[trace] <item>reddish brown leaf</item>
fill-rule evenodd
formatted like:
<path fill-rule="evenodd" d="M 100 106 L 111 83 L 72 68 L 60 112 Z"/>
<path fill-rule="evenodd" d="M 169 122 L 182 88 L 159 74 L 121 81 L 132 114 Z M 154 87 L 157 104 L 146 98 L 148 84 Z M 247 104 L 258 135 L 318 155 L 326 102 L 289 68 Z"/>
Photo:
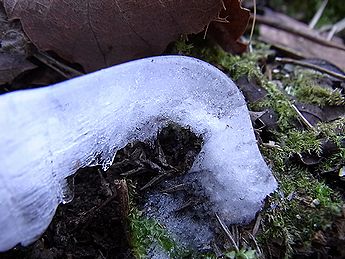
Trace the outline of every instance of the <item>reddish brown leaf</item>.
<path fill-rule="evenodd" d="M 286 51 L 290 51 L 297 54 L 298 56 L 306 58 L 315 58 L 325 60 L 339 67 L 340 69 L 345 70 L 345 46 L 339 43 L 327 40 L 319 35 L 316 31 L 311 29 L 305 24 L 295 20 L 283 14 L 274 12 L 267 9 L 266 10 L 265 16 L 261 16 L 257 17 L 257 21 L 262 24 L 259 26 L 260 32 L 260 39 L 268 43 L 278 47 L 283 47 Z"/>
<path fill-rule="evenodd" d="M 220 14 L 221 19 L 226 19 L 227 23 L 217 22 L 212 22 L 209 29 L 209 33 L 224 50 L 230 52 L 234 54 L 240 54 L 246 51 L 247 47 L 247 44 L 240 42 L 239 39 L 245 31 L 247 27 L 250 16 L 250 11 L 241 7 L 241 0 L 229 0 L 224 2 L 225 9 Z"/>
<path fill-rule="evenodd" d="M 149 55 L 160 54 L 170 42 L 177 39 L 181 33 L 198 33 L 213 19 L 217 17 L 222 7 L 222 0 L 200 0 L 196 1 L 186 0 L 135 0 L 91 0 L 87 1 L 69 0 L 3 0 L 4 6 L 9 17 L 20 19 L 25 32 L 32 41 L 39 49 L 53 51 L 68 61 L 81 64 L 87 72 L 117 63 Z"/>

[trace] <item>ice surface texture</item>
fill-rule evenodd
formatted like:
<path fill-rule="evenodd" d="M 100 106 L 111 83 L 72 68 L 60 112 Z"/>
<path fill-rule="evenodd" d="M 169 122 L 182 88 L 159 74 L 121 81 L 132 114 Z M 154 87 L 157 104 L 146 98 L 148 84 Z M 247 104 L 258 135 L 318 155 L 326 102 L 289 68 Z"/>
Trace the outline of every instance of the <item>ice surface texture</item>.
<path fill-rule="evenodd" d="M 65 178 L 74 173 L 78 168 L 102 164 L 105 169 L 110 165 L 116 152 L 130 142 L 137 140 L 143 141 L 154 138 L 159 130 L 171 121 L 185 127 L 190 127 L 193 132 L 203 136 L 204 144 L 201 152 L 194 163 L 192 170 L 203 171 L 205 176 L 204 187 L 214 203 L 214 210 L 220 213 L 231 222 L 240 222 L 252 219 L 266 196 L 276 188 L 276 182 L 260 154 L 254 136 L 244 98 L 233 82 L 224 74 L 214 67 L 204 62 L 193 58 L 178 56 L 164 56 L 139 60 L 116 66 L 45 88 L 14 92 L 0 96 L 0 231 L 0 251 L 4 251 L 19 243 L 26 245 L 35 240 L 49 225 L 58 204 L 64 201 Z"/>

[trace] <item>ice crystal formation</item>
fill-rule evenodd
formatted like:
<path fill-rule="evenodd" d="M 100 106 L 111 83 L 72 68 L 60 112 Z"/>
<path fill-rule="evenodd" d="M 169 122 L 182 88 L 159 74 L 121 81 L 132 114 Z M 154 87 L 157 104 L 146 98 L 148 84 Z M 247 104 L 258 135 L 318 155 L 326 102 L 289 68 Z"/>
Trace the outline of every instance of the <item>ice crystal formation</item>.
<path fill-rule="evenodd" d="M 58 204 L 65 201 L 66 186 L 65 178 L 75 173 L 81 167 L 100 165 L 105 169 L 111 164 L 116 152 L 130 142 L 152 140 L 161 128 L 172 122 L 191 129 L 194 133 L 203 137 L 204 144 L 191 169 L 197 171 L 203 188 L 213 205 L 211 209 L 221 214 L 223 218 L 233 223 L 251 220 L 261 207 L 263 199 L 276 188 L 276 182 L 260 153 L 257 146 L 244 98 L 231 79 L 213 66 L 197 59 L 179 56 L 163 56 L 134 61 L 116 66 L 45 88 L 13 92 L 0 96 L 0 182 L 0 251 L 4 251 L 18 244 L 27 245 L 32 242 L 42 234 L 51 221 Z"/>

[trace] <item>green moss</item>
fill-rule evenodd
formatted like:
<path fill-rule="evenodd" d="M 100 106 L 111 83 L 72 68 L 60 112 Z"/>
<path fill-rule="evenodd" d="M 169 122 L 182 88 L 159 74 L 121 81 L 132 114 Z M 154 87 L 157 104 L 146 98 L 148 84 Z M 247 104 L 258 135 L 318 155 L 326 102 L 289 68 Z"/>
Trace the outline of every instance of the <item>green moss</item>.
<path fill-rule="evenodd" d="M 342 204 L 340 197 L 329 187 L 324 183 L 316 178 L 306 169 L 295 164 L 291 164 L 286 158 L 286 154 L 283 150 L 279 151 L 268 149 L 264 149 L 264 155 L 274 161 L 274 171 L 280 186 L 278 191 L 269 200 L 270 208 L 263 212 L 263 224 L 264 232 L 258 237 L 262 244 L 271 240 L 282 240 L 285 248 L 284 252 L 287 257 L 293 254 L 293 247 L 297 244 L 306 246 L 310 245 L 306 241 L 310 240 L 314 232 L 320 229 L 326 230 L 330 225 L 335 216 L 339 215 Z"/>
<path fill-rule="evenodd" d="M 194 47 L 194 45 L 190 43 L 187 43 L 187 41 L 182 39 L 175 42 L 172 51 L 173 53 L 178 54 L 190 55 Z"/>
<path fill-rule="evenodd" d="M 268 93 L 267 97 L 260 102 L 250 106 L 255 110 L 262 110 L 262 108 L 272 108 L 278 113 L 278 124 L 281 129 L 287 129 L 291 127 L 291 121 L 296 118 L 296 113 L 289 99 L 277 86 L 274 82 L 270 81 L 263 75 L 259 66 L 258 65 L 258 61 L 266 57 L 271 53 L 268 45 L 261 44 L 257 44 L 258 49 L 250 53 L 246 53 L 241 56 L 235 56 L 228 53 L 217 47 L 206 47 L 201 50 L 198 57 L 203 59 L 211 63 L 219 65 L 230 74 L 233 79 L 236 80 L 243 76 L 246 76 L 250 78 L 255 78 Z"/>
<path fill-rule="evenodd" d="M 279 183 L 279 191 L 274 194 L 269 200 L 270 208 L 263 212 L 264 224 L 264 231 L 260 237 L 262 243 L 271 240 L 282 240 L 286 249 L 284 252 L 287 257 L 293 254 L 295 245 L 303 246 L 307 248 L 310 244 L 311 237 L 318 229 L 327 230 L 334 219 L 335 216 L 339 215 L 343 204 L 339 194 L 335 192 L 326 184 L 322 180 L 317 178 L 309 168 L 298 165 L 296 161 L 291 160 L 291 155 L 295 153 L 321 153 L 321 143 L 320 138 L 328 135 L 330 139 L 337 141 L 343 136 L 339 128 L 343 127 L 343 122 L 322 123 L 313 131 L 305 131 L 289 130 L 287 133 L 281 132 L 275 134 L 280 148 L 274 148 L 262 147 L 262 151 L 265 157 L 271 161 L 273 165 L 273 170 Z M 340 148 L 334 156 L 333 166 L 344 161 L 345 154 L 344 149 Z M 329 159 L 326 160 L 330 163 Z"/>
<path fill-rule="evenodd" d="M 321 162 L 318 168 L 319 172 L 326 172 L 339 170 L 341 166 L 345 166 L 345 118 L 342 118 L 330 123 L 319 123 L 316 128 L 316 132 L 319 136 L 336 144 L 338 148 L 337 152 L 336 152 L 326 159 Z"/>
<path fill-rule="evenodd" d="M 175 54 L 181 54 L 193 56 L 195 57 L 224 68 L 231 76 L 235 80 L 244 75 L 251 77 L 256 77 L 261 78 L 262 74 L 258 65 L 257 64 L 258 60 L 265 57 L 271 53 L 268 45 L 260 43 L 254 43 L 256 49 L 255 52 L 245 53 L 240 56 L 236 55 L 232 55 L 221 48 L 205 40 L 195 41 L 197 42 L 192 44 L 182 40 L 178 40 L 174 45 L 171 52 Z"/>
<path fill-rule="evenodd" d="M 154 243 L 158 244 L 161 248 L 169 254 L 173 255 L 177 250 L 177 245 L 168 234 L 167 232 L 159 223 L 152 219 L 148 219 L 142 215 L 138 209 L 134 207 L 132 207 L 129 217 L 130 222 L 131 238 L 131 243 L 134 254 L 137 258 L 146 258 L 148 250 Z"/>
<path fill-rule="evenodd" d="M 319 123 L 316 128 L 316 133 L 334 142 L 339 148 L 343 148 L 343 141 L 345 141 L 345 118 L 341 118 L 339 119 L 329 123 Z"/>
<path fill-rule="evenodd" d="M 279 127 L 281 131 L 287 130 L 292 127 L 292 122 L 296 117 L 296 113 L 292 106 L 292 105 L 288 97 L 278 88 L 276 84 L 265 79 L 262 82 L 262 86 L 268 91 L 268 95 L 263 100 L 256 104 L 254 108 L 259 110 L 263 108 L 273 108 L 279 117 L 277 122 Z"/>
<path fill-rule="evenodd" d="M 130 210 L 128 218 L 129 224 L 131 248 L 133 253 L 136 258 L 146 258 L 149 250 L 153 245 L 157 245 L 165 251 L 172 258 L 182 258 L 188 251 L 179 247 L 175 240 L 171 237 L 163 226 L 159 224 L 156 220 L 145 217 L 142 213 L 137 207 L 135 201 L 138 197 L 138 194 L 136 190 L 136 183 L 127 178 L 127 182 L 129 197 L 129 202 Z"/>
<path fill-rule="evenodd" d="M 320 75 L 315 73 L 310 72 L 305 70 L 303 70 L 292 78 L 289 83 L 292 87 L 292 94 L 300 101 L 306 103 L 313 104 L 321 106 L 330 105 L 345 105 L 345 98 L 339 89 L 332 89 L 320 86 L 318 82 L 320 79 Z"/>
<path fill-rule="evenodd" d="M 208 62 L 222 68 L 229 74 L 233 80 L 236 80 L 243 76 L 246 76 L 250 78 L 255 78 L 261 85 L 264 88 L 268 91 L 268 95 L 261 103 L 251 104 L 251 108 L 255 110 L 262 110 L 262 108 L 272 108 L 278 113 L 278 124 L 281 129 L 290 128 L 291 120 L 296 117 L 296 113 L 293 108 L 289 99 L 276 85 L 276 84 L 270 81 L 263 75 L 258 63 L 259 60 L 267 58 L 267 56 L 271 54 L 270 46 L 262 43 L 254 43 L 255 51 L 249 53 L 245 53 L 240 56 L 231 54 L 223 50 L 218 46 L 213 45 L 205 41 L 201 42 L 203 43 L 195 44 L 192 48 L 188 48 L 188 53 L 181 53 L 184 54 L 188 54 Z M 185 45 L 192 46 L 182 41 L 175 44 L 175 49 L 185 49 L 185 47 L 181 47 L 177 48 L 176 46 Z"/>
<path fill-rule="evenodd" d="M 304 85 L 297 89 L 295 94 L 298 99 L 302 102 L 319 105 L 319 106 L 332 105 L 344 105 L 345 103 L 345 98 L 342 94 L 340 90 L 337 89 L 331 90 L 317 86 L 310 87 L 306 85 Z"/>
<path fill-rule="evenodd" d="M 283 150 L 286 152 L 286 156 L 288 157 L 295 153 L 309 153 L 309 154 L 313 153 L 320 154 L 321 152 L 321 142 L 317 137 L 315 133 L 310 131 L 303 131 L 291 130 L 284 134 L 281 134 L 281 138 L 280 139 L 284 142 L 284 146 Z"/>
<path fill-rule="evenodd" d="M 293 122 L 298 118 L 289 96 L 273 82 L 268 80 L 262 73 L 257 61 L 269 55 L 267 47 L 263 47 L 260 51 L 239 56 L 234 56 L 225 52 L 218 47 L 207 45 L 200 46 L 196 45 L 189 50 L 191 55 L 214 64 L 230 74 L 232 78 L 236 80 L 242 76 L 254 77 L 268 93 L 266 97 L 258 103 L 250 104 L 251 109 L 260 110 L 264 108 L 273 108 L 278 115 L 278 130 L 271 133 L 271 139 L 275 141 L 276 147 L 261 146 L 263 156 L 272 163 L 273 170 L 279 184 L 279 190 L 268 199 L 269 208 L 262 211 L 263 221 L 263 231 L 259 238 L 261 246 L 274 240 L 282 241 L 285 248 L 284 255 L 289 256 L 293 254 L 295 245 L 308 247 L 312 236 L 318 229 L 327 229 L 336 215 L 338 215 L 343 204 L 341 198 L 324 182 L 316 176 L 315 171 L 328 167 L 332 168 L 345 162 L 345 150 L 341 147 L 344 136 L 345 118 L 332 123 L 323 123 L 315 126 L 313 130 L 295 130 Z M 281 80 L 286 87 L 301 100 L 321 105 L 332 105 L 339 104 L 342 99 L 336 92 L 320 90 L 317 82 L 321 77 L 314 73 L 304 72 L 296 74 L 293 78 Z M 301 165 L 292 159 L 294 154 L 300 153 L 321 154 L 322 140 L 326 138 L 338 144 L 339 150 L 328 159 L 321 163 L 318 169 L 311 170 L 307 167 Z"/>
<path fill-rule="evenodd" d="M 240 251 L 235 251 L 233 250 L 225 252 L 223 257 L 221 258 L 232 259 L 254 259 L 258 258 L 257 251 L 250 248 L 242 248 L 238 250 Z M 209 259 L 215 259 L 220 258 L 213 253 L 209 253 L 204 255 L 198 258 Z"/>

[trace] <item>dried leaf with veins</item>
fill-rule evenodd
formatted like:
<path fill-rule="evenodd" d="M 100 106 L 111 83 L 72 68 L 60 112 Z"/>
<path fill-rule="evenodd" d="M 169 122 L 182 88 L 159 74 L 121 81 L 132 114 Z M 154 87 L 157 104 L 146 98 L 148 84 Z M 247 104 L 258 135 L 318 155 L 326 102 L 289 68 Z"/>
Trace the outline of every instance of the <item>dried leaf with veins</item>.
<path fill-rule="evenodd" d="M 246 29 L 249 21 L 250 15 L 250 11 L 247 9 L 241 7 L 241 0 L 229 0 L 224 2 L 224 9 L 221 11 L 220 16 L 223 22 L 213 22 L 210 24 L 209 33 L 218 43 L 223 49 L 234 54 L 240 54 L 246 51 L 247 47 L 247 44 L 240 42 L 239 39 L 242 36 Z"/>
<path fill-rule="evenodd" d="M 177 39 L 179 35 L 185 33 L 189 34 L 202 31 L 209 22 L 217 17 L 223 6 L 223 0 L 200 0 L 196 1 L 184 0 L 143 0 L 139 1 L 123 0 L 93 0 L 85 1 L 67 0 L 63 1 L 57 0 L 3 0 L 4 7 L 9 17 L 13 19 L 20 19 L 24 30 L 33 43 L 40 49 L 53 51 L 68 61 L 81 64 L 87 72 L 128 60 L 161 53 L 169 43 Z"/>

